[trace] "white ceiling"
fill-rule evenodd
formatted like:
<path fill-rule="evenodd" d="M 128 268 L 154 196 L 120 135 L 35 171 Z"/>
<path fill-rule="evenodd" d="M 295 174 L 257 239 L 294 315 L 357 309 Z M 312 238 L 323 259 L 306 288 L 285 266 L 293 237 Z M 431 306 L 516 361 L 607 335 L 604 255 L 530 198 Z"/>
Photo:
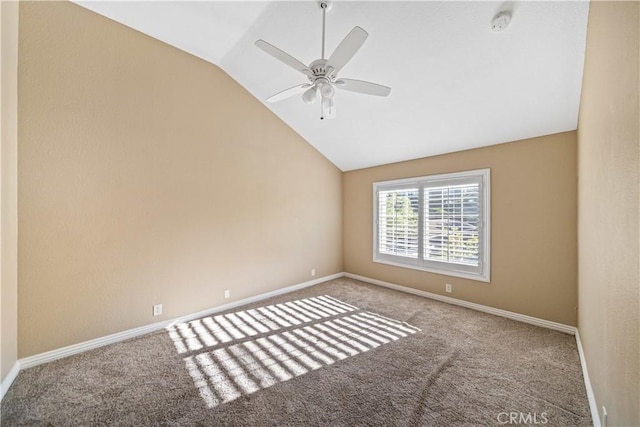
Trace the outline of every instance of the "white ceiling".
<path fill-rule="evenodd" d="M 327 15 L 327 57 L 356 24 L 369 32 L 369 37 L 361 49 L 340 73 L 340 77 L 370 81 L 392 87 L 390 97 L 383 98 L 342 91 L 335 93 L 337 119 L 319 121 L 319 104 L 307 105 L 298 96 L 267 106 L 337 166 L 344 171 L 501 143 L 576 129 L 581 91 L 589 3 L 585 1 L 525 2 L 338 1 Z M 264 39 L 307 64 L 320 57 L 321 33 L 321 13 L 316 1 L 227 1 L 188 1 L 141 2 L 81 1 L 80 5 L 218 65 L 261 101 L 286 88 L 306 82 L 305 76 L 274 59 L 253 45 L 255 40 Z M 512 11 L 512 22 L 504 32 L 493 32 L 490 27 L 493 16 L 504 8 Z"/>

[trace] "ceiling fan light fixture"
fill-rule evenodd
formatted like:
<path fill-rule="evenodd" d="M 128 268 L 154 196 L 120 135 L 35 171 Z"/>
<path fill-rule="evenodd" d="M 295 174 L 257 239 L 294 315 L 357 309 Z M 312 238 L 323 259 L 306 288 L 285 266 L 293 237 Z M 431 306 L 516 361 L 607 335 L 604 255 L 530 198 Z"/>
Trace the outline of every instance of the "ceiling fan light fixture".
<path fill-rule="evenodd" d="M 335 101 L 331 98 L 323 98 L 321 104 L 321 114 L 320 119 L 323 120 L 326 118 L 328 119 L 332 119 L 336 117 Z"/>
<path fill-rule="evenodd" d="M 322 98 L 328 98 L 330 99 L 334 97 L 335 91 L 333 87 L 330 83 L 321 83 L 323 82 L 319 83 L 320 91 Z"/>
<path fill-rule="evenodd" d="M 302 96 L 303 101 L 308 104 L 313 104 L 315 101 L 317 97 L 317 90 L 315 86 L 312 86 L 312 87 L 305 91 Z"/>

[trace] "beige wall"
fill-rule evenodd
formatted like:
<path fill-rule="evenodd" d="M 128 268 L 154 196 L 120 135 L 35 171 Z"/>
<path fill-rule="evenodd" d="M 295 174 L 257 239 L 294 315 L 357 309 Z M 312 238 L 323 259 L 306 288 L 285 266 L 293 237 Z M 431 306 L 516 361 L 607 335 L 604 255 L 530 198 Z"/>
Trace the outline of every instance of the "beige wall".
<path fill-rule="evenodd" d="M 576 287 L 577 262 L 576 249 L 576 132 L 569 132 L 533 139 L 349 172 L 344 174 L 343 197 L 343 247 L 345 271 L 434 293 L 444 294 L 445 282 L 453 285 L 452 297 L 570 325 L 576 325 L 577 292 Z M 377 181 L 483 168 L 491 168 L 491 235 L 491 283 L 486 283 L 381 264 L 372 262 L 372 184 Z"/>
<path fill-rule="evenodd" d="M 19 354 L 20 358 L 161 320 L 171 318 L 312 279 L 310 271 L 315 267 L 318 277 L 342 271 L 341 234 L 341 172 L 221 70 L 208 63 L 70 3 L 25 3 L 20 4 L 19 109 Z M 163 303 L 164 316 L 152 318 L 152 304 Z M 231 300 L 223 300 L 224 289 L 231 289 Z"/>
<path fill-rule="evenodd" d="M 0 111 L 1 164 L 0 171 L 1 214 L 0 218 L 1 236 L 0 259 L 1 282 L 0 291 L 0 380 L 4 380 L 17 360 L 17 314 L 18 310 L 17 291 L 17 76 L 18 54 L 18 3 L 3 1 L 0 5 L 0 21 L 1 43 L 0 76 L 1 80 L 0 95 L 1 100 Z"/>
<path fill-rule="evenodd" d="M 640 425 L 640 370 L 639 259 L 639 170 L 640 119 L 639 100 L 640 2 L 592 2 L 590 8 L 583 87 L 578 132 L 579 210 L 579 327 L 590 376 L 600 413 L 603 405 L 607 408 L 609 425 L 618 426 Z"/>

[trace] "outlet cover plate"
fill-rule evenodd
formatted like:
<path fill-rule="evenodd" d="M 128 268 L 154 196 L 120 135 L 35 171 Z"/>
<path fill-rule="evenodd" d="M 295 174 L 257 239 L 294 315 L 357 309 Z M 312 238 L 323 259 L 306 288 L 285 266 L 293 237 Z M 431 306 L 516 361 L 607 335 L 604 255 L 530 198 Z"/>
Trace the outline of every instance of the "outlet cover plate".
<path fill-rule="evenodd" d="M 157 304 L 153 306 L 153 316 L 157 316 L 162 314 L 162 304 Z"/>

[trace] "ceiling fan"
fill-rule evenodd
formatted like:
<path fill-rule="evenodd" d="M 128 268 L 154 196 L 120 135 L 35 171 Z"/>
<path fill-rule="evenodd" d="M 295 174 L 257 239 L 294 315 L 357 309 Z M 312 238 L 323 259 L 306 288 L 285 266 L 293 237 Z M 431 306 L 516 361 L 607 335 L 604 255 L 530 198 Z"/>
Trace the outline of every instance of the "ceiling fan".
<path fill-rule="evenodd" d="M 331 1 L 319 1 L 318 4 L 322 11 L 322 39 L 321 58 L 311 62 L 308 66 L 280 49 L 261 39 L 256 41 L 255 45 L 263 51 L 307 76 L 309 82 L 286 89 L 268 98 L 267 101 L 273 103 L 301 93 L 304 102 L 313 104 L 320 94 L 321 100 L 321 120 L 325 118 L 334 118 L 336 114 L 334 99 L 335 88 L 360 93 L 379 96 L 388 96 L 391 90 L 390 88 L 379 84 L 358 80 L 342 78 L 338 79 L 337 74 L 344 67 L 360 48 L 368 36 L 367 32 L 358 26 L 354 27 L 338 46 L 329 58 L 325 60 L 325 29 L 326 13 L 331 7 Z"/>

